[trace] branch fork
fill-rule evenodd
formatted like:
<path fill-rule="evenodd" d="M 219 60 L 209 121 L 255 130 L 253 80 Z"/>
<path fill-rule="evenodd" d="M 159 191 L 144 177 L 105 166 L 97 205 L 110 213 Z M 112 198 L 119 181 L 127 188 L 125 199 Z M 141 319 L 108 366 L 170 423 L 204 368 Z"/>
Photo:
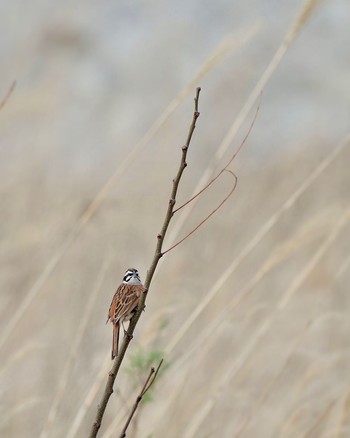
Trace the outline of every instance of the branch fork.
<path fill-rule="evenodd" d="M 163 255 L 169 252 L 182 243 L 204 224 L 212 215 L 216 213 L 235 191 L 237 184 L 237 176 L 228 168 L 245 143 L 251 131 L 256 119 L 259 110 L 258 106 L 252 123 L 245 137 L 239 147 L 234 153 L 225 166 L 208 184 L 195 195 L 175 210 L 174 208 L 179 185 L 183 172 L 187 165 L 186 157 L 196 125 L 196 121 L 200 115 L 198 109 L 200 90 L 198 86 L 194 100 L 195 106 L 192 121 L 185 144 L 182 148 L 182 155 L 177 174 L 173 180 L 173 184 L 163 224 L 160 232 L 157 236 L 157 242 L 155 251 L 151 265 L 147 273 L 144 285 L 144 289 L 139 301 L 136 313 L 131 319 L 118 354 L 109 373 L 104 392 L 102 396 L 101 402 L 98 406 L 96 417 L 91 429 L 89 437 L 95 438 L 100 428 L 105 411 L 110 397 L 113 392 L 113 386 L 131 339 L 132 340 L 134 331 L 145 305 L 146 297 L 159 261 Z M 165 251 L 162 251 L 163 243 L 171 220 L 175 213 L 182 209 L 199 196 L 213 184 L 224 173 L 229 173 L 234 179 L 233 185 L 230 191 L 217 207 L 210 212 L 200 223 L 181 239 Z M 130 416 L 126 425 L 124 428 L 120 437 L 125 437 L 127 428 L 133 416 L 142 397 L 153 383 L 156 377 L 162 362 L 162 360 L 156 371 L 152 368 L 143 388 L 135 403 L 133 412 Z M 153 380 L 150 379 L 154 373 Z"/>

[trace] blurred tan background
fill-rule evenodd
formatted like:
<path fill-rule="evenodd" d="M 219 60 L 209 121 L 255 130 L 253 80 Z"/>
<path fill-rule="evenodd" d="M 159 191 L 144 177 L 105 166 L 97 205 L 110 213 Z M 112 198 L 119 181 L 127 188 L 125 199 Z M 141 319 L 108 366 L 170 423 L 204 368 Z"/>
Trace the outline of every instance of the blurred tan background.
<path fill-rule="evenodd" d="M 350 437 L 349 332 L 350 230 L 349 189 L 350 185 L 349 96 L 350 7 L 346 0 L 312 2 L 298 19 L 303 3 L 266 0 L 186 2 L 75 1 L 51 2 L 46 0 L 16 1 L 1 3 L 1 70 L 0 93 L 4 98 L 14 79 L 18 84 L 0 114 L 1 217 L 0 374 L 0 436 L 5 437 L 87 437 L 109 371 L 112 328 L 104 324 L 110 301 L 127 267 L 137 267 L 145 280 L 165 211 L 168 197 L 192 115 L 195 86 L 202 85 L 199 119 L 179 192 L 179 202 L 184 201 L 212 175 L 221 169 L 240 143 L 252 122 L 260 90 L 264 89 L 259 115 L 248 141 L 231 167 L 240 179 L 233 197 L 193 236 L 165 257 L 157 272 L 125 366 L 135 352 L 160 350 L 169 366 L 154 386 L 153 400 L 143 407 L 129 437 Z M 223 178 L 195 204 L 174 217 L 165 248 L 183 236 L 223 199 L 230 188 L 230 178 Z M 135 396 L 131 377 L 123 367 L 98 436 L 116 437 Z"/>

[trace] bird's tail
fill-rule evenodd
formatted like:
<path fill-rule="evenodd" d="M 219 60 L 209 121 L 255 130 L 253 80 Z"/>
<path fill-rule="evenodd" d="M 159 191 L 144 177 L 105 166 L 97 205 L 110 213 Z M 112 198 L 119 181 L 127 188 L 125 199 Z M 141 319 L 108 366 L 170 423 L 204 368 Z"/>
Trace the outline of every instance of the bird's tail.
<path fill-rule="evenodd" d="M 119 335 L 119 330 L 120 328 L 119 321 L 114 324 L 113 325 L 113 336 L 112 347 L 112 351 L 111 356 L 112 360 L 118 355 L 118 351 Z"/>

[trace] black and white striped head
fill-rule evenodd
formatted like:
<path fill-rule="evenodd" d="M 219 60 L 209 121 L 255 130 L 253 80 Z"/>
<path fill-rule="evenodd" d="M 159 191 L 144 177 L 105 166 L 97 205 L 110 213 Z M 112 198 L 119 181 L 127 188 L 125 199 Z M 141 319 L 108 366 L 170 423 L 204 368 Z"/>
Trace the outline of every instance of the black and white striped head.
<path fill-rule="evenodd" d="M 123 280 L 123 283 L 126 284 L 141 284 L 141 282 L 137 269 L 133 268 L 129 268 L 125 273 Z"/>

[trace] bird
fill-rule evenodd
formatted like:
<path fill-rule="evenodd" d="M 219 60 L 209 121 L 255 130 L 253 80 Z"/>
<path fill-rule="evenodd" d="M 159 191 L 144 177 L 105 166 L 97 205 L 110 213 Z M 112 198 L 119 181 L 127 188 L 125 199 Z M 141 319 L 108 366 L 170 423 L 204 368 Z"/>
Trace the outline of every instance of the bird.
<path fill-rule="evenodd" d="M 144 289 L 137 270 L 138 269 L 132 268 L 127 269 L 123 278 L 123 281 L 117 289 L 114 295 L 109 310 L 106 324 L 110 320 L 113 325 L 113 336 L 111 356 L 112 360 L 118 355 L 119 333 L 121 323 L 125 334 L 124 322 L 129 321 L 136 312 L 140 297 Z"/>

